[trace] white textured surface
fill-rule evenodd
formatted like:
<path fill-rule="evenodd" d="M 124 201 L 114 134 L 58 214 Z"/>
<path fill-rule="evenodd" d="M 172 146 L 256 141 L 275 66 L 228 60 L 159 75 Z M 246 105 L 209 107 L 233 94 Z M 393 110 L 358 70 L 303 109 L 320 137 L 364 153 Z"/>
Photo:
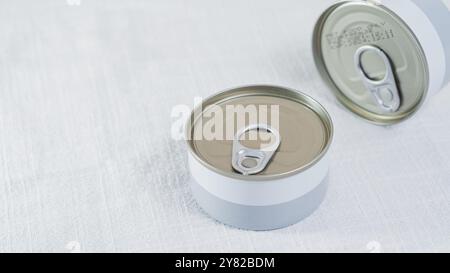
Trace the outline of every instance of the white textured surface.
<path fill-rule="evenodd" d="M 355 118 L 339 106 L 314 69 L 310 52 L 310 36 L 314 21 L 330 1 L 283 0 L 279 1 L 260 0 L 122 1 L 81 0 L 81 5 L 67 5 L 79 0 L 13 1 L 0 0 L 0 251 L 68 251 L 80 247 L 80 251 L 212 251 L 216 252 L 243 251 L 327 251 L 450 251 L 450 88 L 432 99 L 414 119 L 393 128 L 376 127 Z M 171 108 L 178 104 L 192 104 L 194 96 L 206 96 L 230 87 L 256 83 L 269 83 L 296 88 L 314 96 L 330 111 L 335 120 L 336 136 L 331 156 L 330 191 L 324 204 L 315 214 L 300 224 L 274 232 L 247 232 L 226 227 L 206 217 L 197 207 L 189 192 L 186 149 L 184 143 L 170 140 Z"/>

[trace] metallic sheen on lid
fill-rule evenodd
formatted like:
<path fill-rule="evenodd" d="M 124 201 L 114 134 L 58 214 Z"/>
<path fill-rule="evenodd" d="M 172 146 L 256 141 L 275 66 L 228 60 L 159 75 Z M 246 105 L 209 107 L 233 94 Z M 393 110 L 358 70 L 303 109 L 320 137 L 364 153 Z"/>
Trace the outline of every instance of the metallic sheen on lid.
<path fill-rule="evenodd" d="M 232 160 L 233 140 L 194 140 L 195 132 L 202 129 L 199 125 L 207 122 L 201 111 L 194 110 L 191 119 L 191 123 L 187 128 L 187 133 L 189 148 L 198 161 L 211 170 L 225 176 L 242 180 L 258 181 L 272 180 L 296 174 L 305 170 L 312 166 L 324 156 L 331 144 L 333 135 L 333 125 L 330 117 L 324 108 L 317 102 L 307 95 L 281 87 L 269 86 L 250 86 L 230 90 L 218 94 L 204 101 L 201 109 L 207 109 L 212 106 L 218 106 L 225 110 L 227 106 L 263 105 L 268 106 L 275 105 L 279 106 L 279 133 L 282 140 L 279 148 L 266 168 L 262 172 L 252 176 L 246 176 L 233 171 Z M 259 145 L 250 141 L 244 141 L 245 146 L 251 147 Z M 238 132 L 245 128 L 237 128 Z M 224 116 L 224 122 L 228 123 Z"/>

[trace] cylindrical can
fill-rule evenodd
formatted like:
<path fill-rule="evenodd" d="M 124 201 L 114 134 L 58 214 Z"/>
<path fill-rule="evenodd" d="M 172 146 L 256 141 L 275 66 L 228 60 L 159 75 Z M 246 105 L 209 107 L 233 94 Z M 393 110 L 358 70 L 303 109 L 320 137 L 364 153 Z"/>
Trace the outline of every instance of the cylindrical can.
<path fill-rule="evenodd" d="M 427 98 L 441 90 L 450 80 L 450 32 L 448 28 L 450 21 L 449 7 L 441 0 L 397 0 L 361 1 L 339 1 L 324 12 L 319 19 L 314 30 L 313 47 L 316 64 L 321 74 L 333 90 L 341 103 L 358 116 L 379 125 L 391 125 L 405 120 L 418 111 Z"/>
<path fill-rule="evenodd" d="M 187 126 L 186 135 L 189 152 L 189 164 L 191 175 L 190 185 L 194 197 L 202 209 L 213 218 L 227 225 L 248 230 L 270 230 L 282 228 L 296 223 L 308 216 L 318 208 L 325 196 L 328 185 L 329 151 L 333 136 L 332 120 L 327 112 L 320 104 L 310 97 L 294 90 L 273 86 L 248 86 L 219 93 L 207 99 L 193 111 Z M 222 140 L 217 132 L 224 128 L 232 128 L 232 133 L 226 132 Z M 207 128 L 214 128 L 215 138 L 204 136 Z M 257 135 L 255 140 L 241 136 L 253 130 Z M 271 135 L 265 140 L 261 140 L 259 134 Z M 257 118 L 252 117 L 252 113 L 257 113 Z M 263 141 L 270 142 L 263 147 Z"/>

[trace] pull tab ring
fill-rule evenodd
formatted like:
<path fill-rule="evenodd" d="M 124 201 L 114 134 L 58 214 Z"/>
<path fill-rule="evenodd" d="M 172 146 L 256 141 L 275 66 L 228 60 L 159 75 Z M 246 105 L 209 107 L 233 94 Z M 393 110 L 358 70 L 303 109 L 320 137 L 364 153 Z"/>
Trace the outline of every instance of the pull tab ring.
<path fill-rule="evenodd" d="M 252 125 L 241 130 L 236 134 L 233 144 L 232 166 L 234 170 L 246 176 L 250 175 L 254 175 L 262 172 L 268 165 L 270 161 L 281 144 L 281 140 L 280 133 L 276 130 L 265 124 L 259 124 L 255 125 Z M 251 149 L 241 144 L 241 138 L 244 134 L 254 130 L 263 130 L 268 132 L 275 136 L 275 142 L 269 146 L 261 149 Z"/>
<path fill-rule="evenodd" d="M 371 45 L 367 45 L 359 48 L 356 52 L 354 56 L 355 67 L 360 75 L 365 86 L 375 99 L 375 101 L 382 111 L 388 113 L 393 113 L 398 111 L 401 105 L 401 98 L 394 74 L 394 70 L 390 60 L 386 53 L 379 48 Z M 368 51 L 374 52 L 383 59 L 386 69 L 385 77 L 381 80 L 374 80 L 368 77 L 368 76 L 364 70 L 362 63 L 362 55 Z"/>

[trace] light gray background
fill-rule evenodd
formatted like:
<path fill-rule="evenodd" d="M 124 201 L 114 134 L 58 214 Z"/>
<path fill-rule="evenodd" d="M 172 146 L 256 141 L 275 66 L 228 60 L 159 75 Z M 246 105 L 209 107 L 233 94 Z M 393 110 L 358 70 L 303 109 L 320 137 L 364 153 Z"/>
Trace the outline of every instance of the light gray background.
<path fill-rule="evenodd" d="M 81 0 L 81 5 L 69 5 L 79 0 L 15 1 L 0 0 L 0 251 L 43 251 L 62 252 L 77 251 L 200 252 L 358 251 L 450 251 L 450 87 L 433 97 L 415 118 L 394 128 L 375 127 L 356 118 L 337 104 L 329 89 L 322 83 L 314 67 L 310 49 L 310 36 L 316 18 L 331 1 L 305 0 L 235 0 L 147 1 Z M 317 98 L 332 114 L 337 129 L 331 160 L 330 189 L 325 202 L 315 214 L 301 223 L 283 230 L 268 232 L 248 232 L 226 227 L 205 216 L 198 208 L 187 187 L 189 177 L 184 143 L 170 140 L 171 108 L 179 104 L 192 105 L 194 96 L 207 96 L 230 87 L 256 83 L 276 84 L 301 90 Z"/>

